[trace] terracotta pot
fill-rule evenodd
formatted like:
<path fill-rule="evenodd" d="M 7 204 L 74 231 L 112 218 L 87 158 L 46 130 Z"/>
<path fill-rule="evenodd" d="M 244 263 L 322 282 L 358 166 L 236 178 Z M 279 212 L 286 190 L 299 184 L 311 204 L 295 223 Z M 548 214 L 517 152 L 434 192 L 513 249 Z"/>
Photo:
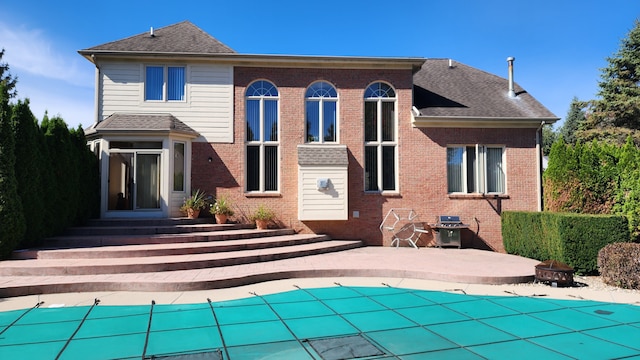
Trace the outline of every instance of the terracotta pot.
<path fill-rule="evenodd" d="M 225 214 L 215 214 L 216 223 L 219 224 L 224 224 L 227 222 L 228 216 Z"/>
<path fill-rule="evenodd" d="M 193 219 L 198 218 L 201 210 L 197 209 L 188 208 L 186 211 L 187 215 L 188 218 Z"/>
<path fill-rule="evenodd" d="M 258 230 L 263 230 L 268 228 L 268 225 L 269 221 L 267 220 L 262 220 L 256 219 L 255 222 L 256 222 L 256 226 Z"/>

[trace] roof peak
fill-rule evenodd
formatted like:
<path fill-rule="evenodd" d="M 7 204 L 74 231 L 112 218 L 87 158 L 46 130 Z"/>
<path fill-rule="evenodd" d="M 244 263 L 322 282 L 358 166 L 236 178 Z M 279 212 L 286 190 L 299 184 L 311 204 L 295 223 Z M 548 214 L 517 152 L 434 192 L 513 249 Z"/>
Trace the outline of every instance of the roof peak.
<path fill-rule="evenodd" d="M 147 31 L 123 39 L 110 42 L 79 51 L 82 54 L 96 52 L 110 52 L 114 53 L 123 52 L 129 53 L 133 52 L 148 53 L 177 53 L 216 54 L 226 54 L 235 53 L 235 51 L 210 35 L 200 28 L 187 20 L 185 20 L 174 24 Z"/>

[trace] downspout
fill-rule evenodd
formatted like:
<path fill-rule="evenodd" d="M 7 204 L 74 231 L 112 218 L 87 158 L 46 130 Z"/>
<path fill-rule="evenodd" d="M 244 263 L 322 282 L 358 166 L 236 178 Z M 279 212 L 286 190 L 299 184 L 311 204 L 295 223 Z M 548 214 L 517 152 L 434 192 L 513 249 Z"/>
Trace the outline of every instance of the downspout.
<path fill-rule="evenodd" d="M 542 211 L 543 207 L 542 201 L 543 201 L 542 176 L 543 169 L 542 158 L 543 156 L 541 147 L 542 141 L 542 129 L 545 124 L 545 121 L 542 121 L 536 132 L 536 150 L 537 154 L 536 158 L 537 172 L 537 187 L 538 191 L 537 202 L 537 211 Z"/>

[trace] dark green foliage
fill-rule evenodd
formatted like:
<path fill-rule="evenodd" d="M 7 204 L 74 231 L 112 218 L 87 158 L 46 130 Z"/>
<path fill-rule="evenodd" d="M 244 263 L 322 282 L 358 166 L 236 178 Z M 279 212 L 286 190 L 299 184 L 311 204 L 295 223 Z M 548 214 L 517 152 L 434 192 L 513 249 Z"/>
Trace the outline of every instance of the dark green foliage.
<path fill-rule="evenodd" d="M 633 28 L 621 42 L 618 52 L 611 57 L 607 58 L 608 66 L 602 69 L 601 80 L 599 84 L 600 89 L 598 93 L 599 99 L 590 101 L 588 111 L 589 115 L 584 124 L 584 134 L 579 135 L 583 139 L 598 139 L 623 144 L 627 136 L 631 135 L 636 138 L 640 129 L 640 22 L 636 21 Z"/>
<path fill-rule="evenodd" d="M 557 139 L 558 135 L 557 133 L 553 131 L 553 129 L 551 125 L 545 125 L 542 129 L 542 143 L 543 155 L 548 156 L 550 152 L 552 145 Z"/>
<path fill-rule="evenodd" d="M 45 114 L 40 128 L 30 110 L 28 99 L 9 106 L 9 99 L 16 94 L 15 87 L 16 79 L 7 74 L 9 66 L 0 62 L 0 258 L 6 258 L 18 247 L 24 248 L 40 244 L 45 237 L 56 235 L 69 226 L 75 225 L 99 214 L 100 194 L 100 183 L 97 157 L 88 149 L 82 128 L 70 131 L 61 117 L 50 118 Z M 0 59 L 5 52 L 0 50 Z"/>
<path fill-rule="evenodd" d="M 640 244 L 634 243 L 614 243 L 606 246 L 598 252 L 598 264 L 601 277 L 604 283 L 611 285 L 629 289 L 640 289 Z"/>
<path fill-rule="evenodd" d="M 539 212 L 520 212 L 504 211 L 502 215 L 502 232 L 505 249 L 508 253 L 540 260 L 554 260 L 562 262 L 574 268 L 575 272 L 579 274 L 592 274 L 597 272 L 598 251 L 608 244 L 628 241 L 629 236 L 627 220 L 624 216 L 613 216 Z"/>
<path fill-rule="evenodd" d="M 41 172 L 44 166 L 40 144 L 42 139 L 36 119 L 29 108 L 29 100 L 17 102 L 13 107 L 12 123 L 15 140 L 15 153 L 18 160 L 15 165 L 16 176 L 18 185 L 18 193 L 21 200 L 27 226 L 26 234 L 20 244 L 22 248 L 35 245 L 46 235 L 43 213 L 46 202 L 43 189 L 43 180 Z"/>
<path fill-rule="evenodd" d="M 560 130 L 560 134 L 563 138 L 566 143 L 571 145 L 575 145 L 577 141 L 577 133 L 583 124 L 586 119 L 584 109 L 586 105 L 585 103 L 580 101 L 574 96 L 570 105 L 570 108 L 566 117 L 563 125 Z"/>
<path fill-rule="evenodd" d="M 572 212 L 576 213 L 624 215 L 628 217 L 631 240 L 637 239 L 640 235 L 640 151 L 629 136 L 625 145 L 621 147 L 606 143 L 600 143 L 594 142 L 587 144 L 578 143 L 574 146 L 566 145 L 562 138 L 555 143 L 549 157 L 549 165 L 543 176 L 545 189 L 544 204 L 545 210 L 559 212 Z"/>
<path fill-rule="evenodd" d="M 0 258 L 5 258 L 9 256 L 25 233 L 25 223 L 21 200 L 18 194 L 16 177 L 14 168 L 16 160 L 14 150 L 15 146 L 10 117 L 9 96 L 4 81 L 0 81 Z"/>
<path fill-rule="evenodd" d="M 549 158 L 549 165 L 543 175 L 545 190 L 544 204 L 546 210 L 558 212 L 575 212 L 595 214 L 606 214 L 611 212 L 618 187 L 619 176 L 617 164 L 618 160 L 618 148 L 612 145 L 594 142 L 589 144 L 578 143 L 574 146 L 567 145 L 562 138 L 553 145 Z"/>
<path fill-rule="evenodd" d="M 5 49 L 0 50 L 0 80 L 4 85 L 4 90 L 9 99 L 13 98 L 17 96 L 17 92 L 16 88 L 17 78 L 11 75 L 9 72 L 10 69 L 8 64 L 1 62 L 3 55 L 4 57 Z"/>

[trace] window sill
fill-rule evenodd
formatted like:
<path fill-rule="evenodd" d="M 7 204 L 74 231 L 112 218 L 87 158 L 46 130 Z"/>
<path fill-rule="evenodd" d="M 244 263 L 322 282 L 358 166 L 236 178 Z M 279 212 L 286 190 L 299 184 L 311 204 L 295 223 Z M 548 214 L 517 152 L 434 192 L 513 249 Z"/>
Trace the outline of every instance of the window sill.
<path fill-rule="evenodd" d="M 252 192 L 248 193 L 244 193 L 245 197 L 250 198 L 277 198 L 282 197 L 282 194 L 280 193 L 263 193 L 255 192 Z"/>
<path fill-rule="evenodd" d="M 381 191 L 383 192 L 377 191 L 366 191 L 365 190 L 364 195 L 377 195 L 385 197 L 401 197 L 401 195 L 399 192 L 395 191 Z"/>
<path fill-rule="evenodd" d="M 448 194 L 449 199 L 467 199 L 465 200 L 472 199 L 509 199 L 510 197 L 509 195 L 505 194 L 486 194 L 472 193 L 468 194 L 456 193 L 451 193 L 453 194 Z"/>

